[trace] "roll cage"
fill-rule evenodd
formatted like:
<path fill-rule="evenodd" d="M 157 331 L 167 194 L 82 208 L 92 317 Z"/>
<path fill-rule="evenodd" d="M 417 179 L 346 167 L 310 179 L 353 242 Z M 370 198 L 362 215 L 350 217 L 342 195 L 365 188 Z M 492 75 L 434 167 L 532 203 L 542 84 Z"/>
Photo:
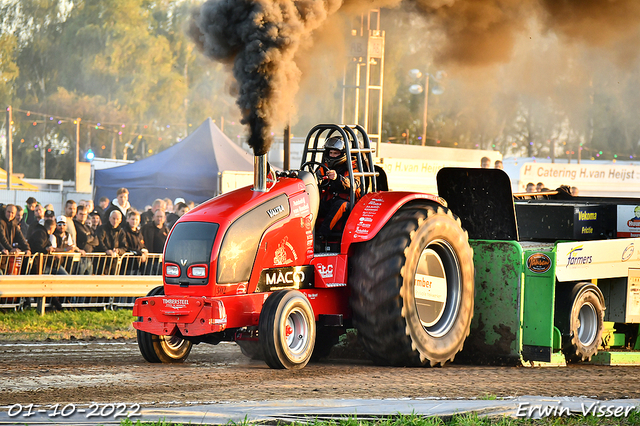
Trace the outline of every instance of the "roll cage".
<path fill-rule="evenodd" d="M 322 163 L 324 150 L 323 146 L 325 140 L 333 136 L 339 136 L 344 140 L 347 157 L 351 161 L 347 161 L 350 183 L 349 212 L 356 203 L 355 192 L 355 179 L 360 179 L 361 197 L 370 192 L 377 192 L 376 179 L 378 175 L 374 168 L 372 155 L 375 151 L 365 130 L 359 125 L 320 124 L 313 127 L 309 132 L 306 138 L 302 157 L 301 166 L 307 162 L 313 162 Z M 356 160 L 358 172 L 354 172 L 352 161 Z"/>

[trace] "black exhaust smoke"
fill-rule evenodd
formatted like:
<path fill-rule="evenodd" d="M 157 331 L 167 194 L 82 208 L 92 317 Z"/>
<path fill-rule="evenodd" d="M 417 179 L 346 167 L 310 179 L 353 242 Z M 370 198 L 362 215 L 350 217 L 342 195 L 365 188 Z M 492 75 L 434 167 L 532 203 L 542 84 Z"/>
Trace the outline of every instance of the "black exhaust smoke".
<path fill-rule="evenodd" d="M 294 60 L 301 45 L 310 40 L 311 33 L 337 11 L 355 15 L 372 8 L 392 8 L 402 4 L 408 12 L 422 15 L 443 32 L 444 40 L 437 49 L 437 61 L 445 65 L 450 64 L 467 67 L 506 62 L 510 59 L 515 38 L 526 26 L 533 15 L 546 25 L 546 30 L 553 30 L 569 39 L 577 39 L 596 45 L 612 40 L 622 39 L 637 31 L 640 20 L 640 2 L 635 0 L 602 1 L 598 0 L 310 0 L 209 0 L 193 12 L 190 28 L 190 35 L 202 51 L 213 59 L 230 65 L 237 83 L 237 102 L 242 114 L 242 123 L 249 126 L 249 144 L 256 155 L 266 155 L 272 142 L 271 129 L 276 125 L 284 124 L 293 113 L 294 97 L 299 85 L 300 71 Z"/>
<path fill-rule="evenodd" d="M 342 0 L 303 1 L 281 0 L 209 0 L 193 14 L 190 31 L 192 38 L 209 57 L 230 65 L 238 86 L 237 102 L 242 114 L 242 123 L 249 126 L 249 144 L 257 156 L 267 154 L 272 142 L 271 129 L 273 125 L 284 123 L 290 114 L 300 78 L 300 72 L 293 59 L 302 41 L 342 4 Z"/>

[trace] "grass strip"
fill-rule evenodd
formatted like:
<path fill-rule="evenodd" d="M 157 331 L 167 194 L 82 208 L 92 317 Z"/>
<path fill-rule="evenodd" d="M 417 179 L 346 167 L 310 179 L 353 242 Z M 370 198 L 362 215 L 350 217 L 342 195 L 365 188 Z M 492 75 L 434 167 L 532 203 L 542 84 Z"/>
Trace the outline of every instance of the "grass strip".
<path fill-rule="evenodd" d="M 0 341 L 30 341 L 57 340 L 90 339 L 116 339 L 123 338 L 128 339 L 135 338 L 135 330 L 132 326 L 133 319 L 131 310 L 123 309 L 111 311 L 68 310 L 49 312 L 41 317 L 35 309 L 28 309 L 24 311 L 0 311 Z"/>
<path fill-rule="evenodd" d="M 599 417 L 593 416 L 549 417 L 541 419 L 517 419 L 509 417 L 483 417 L 475 413 L 456 415 L 447 418 L 435 417 L 425 417 L 417 415 L 399 415 L 379 418 L 375 421 L 359 419 L 355 416 L 331 421 L 285 422 L 281 423 L 274 422 L 262 423 L 254 423 L 247 420 L 240 422 L 227 422 L 228 426 L 246 426 L 263 424 L 289 426 L 618 426 L 640 426 L 640 415 L 639 411 L 632 411 L 628 417 Z M 134 422 L 130 419 L 126 419 L 121 422 L 121 426 L 182 426 L 182 424 L 163 420 L 155 422 Z"/>

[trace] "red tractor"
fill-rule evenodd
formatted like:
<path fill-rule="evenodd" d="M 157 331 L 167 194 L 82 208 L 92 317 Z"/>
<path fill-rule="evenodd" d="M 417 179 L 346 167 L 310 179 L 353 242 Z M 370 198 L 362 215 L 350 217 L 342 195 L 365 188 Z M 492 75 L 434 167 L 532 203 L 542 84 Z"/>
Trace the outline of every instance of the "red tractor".
<path fill-rule="evenodd" d="M 164 249 L 163 286 L 136 300 L 133 312 L 141 354 L 149 362 L 182 362 L 188 357 L 193 344 L 235 341 L 247 356 L 264 359 L 271 368 L 300 369 L 313 358 L 325 357 L 347 329 L 353 327 L 375 363 L 400 366 L 444 365 L 460 351 L 470 328 L 474 302 L 474 267 L 467 234 L 441 198 L 430 194 L 386 191 L 383 171 L 374 165 L 370 140 L 361 126 L 317 125 L 308 133 L 300 170 L 273 172 L 262 155 L 255 158 L 255 184 L 211 199 L 182 217 L 172 229 Z M 337 136 L 346 142 L 351 194 L 348 204 L 349 214 L 342 229 L 320 245 L 314 235 L 324 181 L 320 172 L 325 140 Z M 359 179 L 360 195 L 353 192 Z"/>

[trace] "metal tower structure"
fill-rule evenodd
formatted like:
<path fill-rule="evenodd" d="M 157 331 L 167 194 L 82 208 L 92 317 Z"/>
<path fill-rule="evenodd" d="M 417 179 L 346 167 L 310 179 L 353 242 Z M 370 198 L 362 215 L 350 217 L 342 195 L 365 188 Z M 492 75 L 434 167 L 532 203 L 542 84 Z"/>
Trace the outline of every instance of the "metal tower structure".
<path fill-rule="evenodd" d="M 341 122 L 345 123 L 362 125 L 371 139 L 376 145 L 376 153 L 378 153 L 381 135 L 382 117 L 385 35 L 380 28 L 380 9 L 372 9 L 367 13 L 360 16 L 354 23 L 349 42 L 348 61 L 344 69 L 342 88 L 342 103 Z"/>

